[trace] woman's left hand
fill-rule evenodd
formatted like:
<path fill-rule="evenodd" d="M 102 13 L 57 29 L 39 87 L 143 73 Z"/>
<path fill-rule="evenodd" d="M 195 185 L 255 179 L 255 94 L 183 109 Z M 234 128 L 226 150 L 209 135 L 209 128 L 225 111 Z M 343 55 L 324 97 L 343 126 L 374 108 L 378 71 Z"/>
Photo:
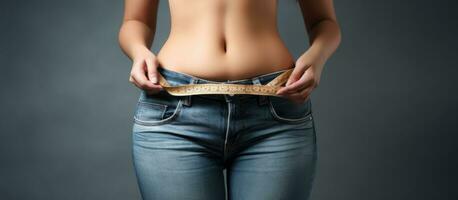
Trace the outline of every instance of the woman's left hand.
<path fill-rule="evenodd" d="M 297 103 L 302 103 L 306 101 L 309 97 L 312 91 L 319 85 L 321 73 L 324 65 L 326 61 L 322 58 L 323 56 L 318 53 L 314 53 L 310 51 L 308 51 L 300 56 L 295 63 L 295 67 L 288 80 L 285 87 L 278 90 L 276 94 L 284 97 L 288 98 Z"/>

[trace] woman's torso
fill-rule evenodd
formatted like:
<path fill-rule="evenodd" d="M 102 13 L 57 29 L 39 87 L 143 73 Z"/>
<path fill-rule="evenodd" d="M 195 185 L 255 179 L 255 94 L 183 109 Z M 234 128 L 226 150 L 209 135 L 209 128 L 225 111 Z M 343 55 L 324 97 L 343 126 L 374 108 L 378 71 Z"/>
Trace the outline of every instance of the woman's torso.
<path fill-rule="evenodd" d="M 168 69 L 185 73 L 205 79 L 219 81 L 243 79 L 279 70 L 291 68 L 294 63 L 293 57 L 281 39 L 277 27 L 277 0 L 178 0 L 169 0 L 171 19 L 171 27 L 170 34 L 165 43 L 157 54 L 157 58 L 161 66 Z"/>

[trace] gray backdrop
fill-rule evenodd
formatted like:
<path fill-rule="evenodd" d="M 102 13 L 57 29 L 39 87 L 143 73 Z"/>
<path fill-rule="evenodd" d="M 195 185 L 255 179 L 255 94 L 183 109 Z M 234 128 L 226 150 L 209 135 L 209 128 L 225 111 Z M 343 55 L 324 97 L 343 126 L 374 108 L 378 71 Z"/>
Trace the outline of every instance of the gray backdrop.
<path fill-rule="evenodd" d="M 457 172 L 458 106 L 457 31 L 458 7 L 456 1 L 396 0 L 377 1 L 357 0 L 353 1 L 335 1 L 335 7 L 342 30 L 342 43 L 331 59 L 326 63 L 319 86 L 312 95 L 319 146 L 319 166 L 311 199 L 330 200 L 406 200 L 457 199 Z M 0 59 L 1 63 L 0 80 L 1 95 L 0 104 L 0 199 L 140 199 L 131 159 L 131 130 L 133 110 L 140 91 L 127 81 L 131 63 L 118 46 L 117 36 L 121 22 L 123 9 L 123 1 L 95 0 L 62 1 L 54 0 L 29 1 L 1 1 L 0 8 Z M 296 57 L 308 48 L 307 38 L 299 9 L 293 0 L 280 0 L 279 27 L 282 37 Z M 167 1 L 161 0 L 157 32 L 152 51 L 157 53 L 169 32 L 169 14 Z"/>

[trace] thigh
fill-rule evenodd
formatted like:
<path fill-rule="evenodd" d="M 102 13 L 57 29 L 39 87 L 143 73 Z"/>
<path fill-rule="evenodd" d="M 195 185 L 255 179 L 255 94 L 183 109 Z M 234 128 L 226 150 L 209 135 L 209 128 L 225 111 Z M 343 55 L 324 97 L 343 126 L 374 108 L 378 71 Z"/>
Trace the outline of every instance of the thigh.
<path fill-rule="evenodd" d="M 177 135 L 171 134 L 165 129 L 160 128 L 167 125 L 160 125 L 162 126 L 148 127 L 149 131 L 134 131 L 133 140 L 133 159 L 138 183 L 142 197 L 146 200 L 160 199 L 163 200 L 187 199 L 204 200 L 224 199 L 225 193 L 225 189 L 223 171 L 221 165 L 218 160 L 207 153 L 203 147 Z M 135 130 L 140 130 L 142 125 L 135 124 Z"/>
<path fill-rule="evenodd" d="M 172 96 L 164 91 L 159 93 L 151 95 L 142 92 L 138 100 L 134 115 L 134 122 L 132 132 L 132 140 L 133 144 L 132 154 L 133 162 L 141 195 L 146 200 L 158 199 L 163 200 L 173 200 L 177 199 L 190 200 L 223 199 L 225 195 L 224 175 L 221 160 L 215 150 L 219 145 L 219 137 L 209 124 L 214 121 L 194 121 L 199 112 L 212 111 L 212 120 L 218 120 L 218 110 L 215 104 L 205 109 L 196 106 L 188 107 L 183 107 L 183 98 Z"/>
<path fill-rule="evenodd" d="M 251 138 L 249 144 L 235 155 L 230 166 L 227 171 L 228 177 L 228 182 L 229 196 L 231 200 L 253 200 L 257 199 L 270 200 L 305 200 L 309 198 L 311 191 L 314 178 L 317 159 L 316 136 L 313 120 L 296 123 L 286 123 L 276 124 L 265 129 L 254 131 L 258 133 L 246 133 L 259 136 L 259 139 Z"/>

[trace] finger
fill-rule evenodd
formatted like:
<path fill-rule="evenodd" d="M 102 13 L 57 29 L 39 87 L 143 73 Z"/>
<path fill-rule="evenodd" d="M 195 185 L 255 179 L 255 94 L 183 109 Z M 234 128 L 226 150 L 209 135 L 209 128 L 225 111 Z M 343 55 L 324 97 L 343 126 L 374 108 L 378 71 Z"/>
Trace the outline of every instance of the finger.
<path fill-rule="evenodd" d="M 151 84 L 151 86 L 148 86 L 142 85 L 141 81 L 136 80 L 136 78 L 134 78 L 138 76 L 132 76 L 133 82 L 137 87 L 141 89 L 146 91 L 149 94 L 153 94 L 158 92 L 163 89 L 160 85 L 155 85 L 151 83 L 151 82 L 147 80 L 146 82 L 149 84 Z"/>
<path fill-rule="evenodd" d="M 308 85 L 306 80 L 301 80 L 296 82 L 295 83 L 295 85 L 290 85 L 293 86 L 288 89 L 286 89 L 286 92 L 289 93 L 296 93 L 300 92 L 305 89 L 311 86 L 310 85 L 309 83 Z M 298 83 L 297 86 L 296 83 L 297 83 Z M 300 81 L 300 85 L 299 83 Z"/>
<path fill-rule="evenodd" d="M 291 93 L 284 95 L 286 97 L 290 99 L 296 103 L 301 104 L 299 103 L 304 103 L 307 99 L 311 92 L 311 88 L 309 87 L 297 92 Z"/>
<path fill-rule="evenodd" d="M 301 78 L 305 72 L 306 68 L 304 67 L 295 67 L 291 74 L 290 75 L 285 85 L 286 86 L 282 88 L 277 91 L 277 94 L 281 94 L 286 92 L 291 85 L 301 79 Z M 297 64 L 294 66 L 300 66 L 303 64 L 299 65 Z"/>
<path fill-rule="evenodd" d="M 288 86 L 282 88 L 277 91 L 278 94 L 281 94 L 294 93 L 298 92 L 304 89 L 305 88 L 306 88 L 311 84 L 306 84 L 309 82 L 303 79 L 299 79 L 299 81 L 297 81 Z"/>
<path fill-rule="evenodd" d="M 308 73 L 305 72 L 298 81 L 295 82 L 290 85 L 280 89 L 280 90 L 277 92 L 281 94 L 288 93 L 293 93 L 298 92 L 312 85 L 313 83 L 313 82 L 309 77 Z"/>
<path fill-rule="evenodd" d="M 148 58 L 146 59 L 147 69 L 147 77 L 152 83 L 156 84 L 158 83 L 157 70 L 157 66 L 154 60 L 156 59 L 152 58 Z"/>
<path fill-rule="evenodd" d="M 286 86 L 288 86 L 293 83 L 300 79 L 305 70 L 306 69 L 303 69 L 299 67 L 295 67 L 291 74 L 290 75 L 285 85 Z"/>
<path fill-rule="evenodd" d="M 141 87 L 138 83 L 133 76 L 132 74 L 129 79 L 130 82 L 136 86 L 136 87 L 141 88 Z"/>
<path fill-rule="evenodd" d="M 144 62 L 140 62 L 139 65 L 141 66 L 137 66 L 132 69 L 132 76 L 136 83 L 137 83 L 136 85 L 140 87 L 138 88 L 144 89 L 146 90 L 155 88 L 153 83 L 148 80 L 146 76 L 146 70 L 145 72 Z"/>
<path fill-rule="evenodd" d="M 163 90 L 163 87 L 159 84 L 158 77 L 158 73 L 157 69 L 158 65 L 157 59 L 153 58 L 147 58 L 146 61 L 147 67 L 146 65 L 147 71 L 147 77 L 154 85 L 153 84 L 154 88 L 150 91 L 150 94 L 154 94 L 160 92 L 158 91 Z"/>
<path fill-rule="evenodd" d="M 137 81 L 135 80 L 134 73 L 133 69 L 137 68 L 142 63 L 134 63 L 132 67 L 132 69 L 129 76 L 129 82 L 130 82 L 134 85 L 139 88 L 141 88 Z"/>

